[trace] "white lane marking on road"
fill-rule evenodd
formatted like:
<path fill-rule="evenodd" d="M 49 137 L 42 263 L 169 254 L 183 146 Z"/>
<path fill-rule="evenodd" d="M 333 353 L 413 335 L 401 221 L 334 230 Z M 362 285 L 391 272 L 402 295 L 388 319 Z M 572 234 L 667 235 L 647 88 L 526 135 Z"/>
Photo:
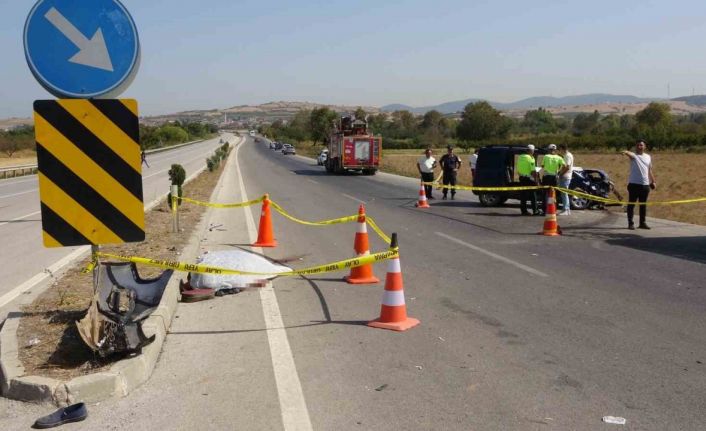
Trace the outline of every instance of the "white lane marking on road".
<path fill-rule="evenodd" d="M 13 179 L 6 179 L 0 180 L 0 187 L 5 187 L 28 182 L 33 181 L 37 181 L 37 177 L 36 174 L 34 174 L 30 176 L 27 177 L 31 177 L 30 178 L 22 180 L 13 181 Z"/>
<path fill-rule="evenodd" d="M 26 215 L 15 218 L 5 222 L 0 223 L 0 226 L 2 226 L 12 222 L 24 219 L 35 215 L 40 214 L 41 211 L 37 211 Z"/>
<path fill-rule="evenodd" d="M 26 291 L 32 288 L 39 283 L 52 276 L 57 271 L 61 269 L 65 265 L 84 254 L 87 254 L 90 249 L 90 246 L 81 246 L 73 252 L 51 265 L 44 271 L 37 274 L 28 280 L 13 289 L 4 295 L 0 297 L 0 309 Z"/>
<path fill-rule="evenodd" d="M 12 197 L 30 193 L 36 192 L 37 189 L 33 189 L 26 191 L 17 193 L 6 195 L 0 195 L 0 199 Z"/>
<path fill-rule="evenodd" d="M 316 181 L 311 179 L 306 178 L 308 179 L 306 180 L 314 184 L 320 184 Z"/>
<path fill-rule="evenodd" d="M 274 290 L 270 284 L 265 288 L 259 289 L 261 302 L 266 326 L 269 345 L 280 405 L 282 418 L 285 431 L 313 430 L 298 374 Z M 250 241 L 254 243 L 257 239 L 257 230 L 250 210 L 247 206 L 244 210 Z M 235 150 L 235 161 L 241 194 L 241 199 L 248 200 L 242 175 L 238 162 L 239 145 Z M 262 253 L 262 249 L 257 247 L 252 249 L 258 253 Z"/>
<path fill-rule="evenodd" d="M 353 200 L 362 204 L 366 204 L 367 202 L 364 201 L 356 198 L 347 194 L 343 193 L 341 195 L 348 198 Z"/>
<path fill-rule="evenodd" d="M 510 259 L 476 246 L 463 241 L 443 233 L 439 232 L 435 232 L 437 235 L 457 243 L 471 249 L 516 267 L 532 274 L 543 277 L 548 277 L 547 274 L 525 265 Z"/>

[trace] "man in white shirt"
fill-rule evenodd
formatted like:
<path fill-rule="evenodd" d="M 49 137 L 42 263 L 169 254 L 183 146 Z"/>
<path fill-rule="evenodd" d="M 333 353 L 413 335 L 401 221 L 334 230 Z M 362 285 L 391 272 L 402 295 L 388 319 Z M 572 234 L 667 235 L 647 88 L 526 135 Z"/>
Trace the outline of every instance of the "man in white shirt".
<path fill-rule="evenodd" d="M 478 150 L 477 147 L 474 151 L 474 154 L 470 156 L 469 162 L 472 175 L 472 181 L 475 176 L 475 172 L 478 156 Z"/>
<path fill-rule="evenodd" d="M 628 201 L 632 203 L 628 205 L 627 214 L 629 227 L 630 231 L 635 229 L 633 218 L 635 202 L 646 203 L 650 190 L 656 189 L 656 183 L 652 167 L 651 156 L 645 153 L 646 145 L 644 141 L 640 140 L 636 144 L 635 152 L 625 151 L 622 154 L 630 158 L 631 163 L 628 181 L 628 189 L 629 197 Z M 638 228 L 642 229 L 651 229 L 646 223 L 646 204 L 640 205 L 639 213 L 640 221 Z"/>
<path fill-rule="evenodd" d="M 574 163 L 573 155 L 568 150 L 568 145 L 564 143 L 559 145 L 559 153 L 563 158 L 566 164 L 559 170 L 559 187 L 567 189 L 569 188 L 571 182 Z M 563 211 L 558 214 L 561 215 L 570 215 L 571 213 L 569 199 L 569 195 L 566 193 L 560 193 L 563 205 Z"/>
<path fill-rule="evenodd" d="M 417 167 L 419 172 L 421 176 L 421 180 L 426 183 L 432 183 L 434 180 L 434 169 L 437 163 L 435 158 L 432 156 L 432 152 L 431 148 L 427 148 L 424 154 L 419 159 L 417 163 Z M 425 191 L 427 199 L 435 199 L 432 195 L 432 185 L 424 185 Z"/>

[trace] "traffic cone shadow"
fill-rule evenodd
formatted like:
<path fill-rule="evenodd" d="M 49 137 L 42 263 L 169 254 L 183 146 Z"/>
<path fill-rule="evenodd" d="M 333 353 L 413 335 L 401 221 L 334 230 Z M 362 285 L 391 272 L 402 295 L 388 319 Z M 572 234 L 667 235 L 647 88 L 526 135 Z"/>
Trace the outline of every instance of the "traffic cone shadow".
<path fill-rule="evenodd" d="M 258 247 L 277 247 L 277 242 L 274 237 L 273 228 L 271 217 L 269 194 L 266 194 L 263 201 L 259 226 L 258 231 L 258 240 L 251 246 Z"/>
<path fill-rule="evenodd" d="M 369 247 L 369 242 L 365 212 L 365 207 L 361 203 L 359 210 L 356 233 L 355 235 L 354 246 L 357 256 L 364 256 L 370 254 Z M 350 273 L 351 274 L 343 278 L 350 284 L 371 284 L 378 283 L 379 279 L 373 275 L 372 264 L 369 264 L 361 266 L 352 268 Z"/>
<path fill-rule="evenodd" d="M 407 316 L 400 262 L 399 255 L 394 258 L 389 260 L 381 308 L 380 317 L 372 321 L 368 322 L 368 326 L 376 328 L 387 329 L 397 331 L 404 331 L 416 326 L 421 322 L 417 319 L 413 318 Z M 397 248 L 397 234 L 393 232 L 390 247 Z"/>
<path fill-rule="evenodd" d="M 423 181 L 420 185 L 419 197 L 418 201 L 415 205 L 416 207 L 421 208 L 430 208 L 430 206 L 428 203 L 425 190 L 424 184 Z"/>
<path fill-rule="evenodd" d="M 556 204 L 555 191 L 553 187 L 548 189 L 546 199 L 546 213 L 543 227 L 543 231 L 538 234 L 546 236 L 559 236 L 561 233 L 561 231 L 557 221 L 556 208 Z"/>

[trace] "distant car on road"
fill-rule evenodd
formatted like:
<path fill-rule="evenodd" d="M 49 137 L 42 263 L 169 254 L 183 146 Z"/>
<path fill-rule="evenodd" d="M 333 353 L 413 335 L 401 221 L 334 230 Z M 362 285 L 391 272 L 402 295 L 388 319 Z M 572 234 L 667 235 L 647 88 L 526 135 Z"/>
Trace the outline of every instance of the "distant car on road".
<path fill-rule="evenodd" d="M 275 142 L 275 147 L 273 148 L 277 151 L 280 151 L 282 148 L 283 147 L 283 143 L 279 142 Z"/>
<path fill-rule="evenodd" d="M 317 164 L 320 166 L 324 165 L 324 164 L 328 157 L 328 149 L 326 148 L 324 149 L 322 149 L 320 153 L 317 157 Z"/>
<path fill-rule="evenodd" d="M 277 142 L 275 141 L 270 141 L 269 145 L 269 149 L 270 149 L 274 150 L 276 146 Z"/>
<path fill-rule="evenodd" d="M 282 154 L 286 155 L 289 154 L 295 155 L 296 154 L 296 150 L 295 149 L 292 145 L 288 144 L 283 144 L 282 150 Z"/>

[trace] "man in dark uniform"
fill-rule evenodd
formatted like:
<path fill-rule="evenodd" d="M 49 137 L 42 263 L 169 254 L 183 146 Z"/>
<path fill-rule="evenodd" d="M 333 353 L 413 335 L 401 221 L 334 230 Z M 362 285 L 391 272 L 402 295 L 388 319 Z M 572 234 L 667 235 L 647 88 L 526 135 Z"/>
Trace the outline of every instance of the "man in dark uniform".
<path fill-rule="evenodd" d="M 443 185 L 448 186 L 446 185 L 456 186 L 457 182 L 457 172 L 461 165 L 460 158 L 453 153 L 453 147 L 449 145 L 447 148 L 447 153 L 440 160 L 440 164 L 443 171 Z M 443 195 L 442 199 L 447 199 L 448 188 L 444 187 L 442 191 Z M 451 199 L 453 200 L 456 193 L 456 188 L 451 188 Z"/>

